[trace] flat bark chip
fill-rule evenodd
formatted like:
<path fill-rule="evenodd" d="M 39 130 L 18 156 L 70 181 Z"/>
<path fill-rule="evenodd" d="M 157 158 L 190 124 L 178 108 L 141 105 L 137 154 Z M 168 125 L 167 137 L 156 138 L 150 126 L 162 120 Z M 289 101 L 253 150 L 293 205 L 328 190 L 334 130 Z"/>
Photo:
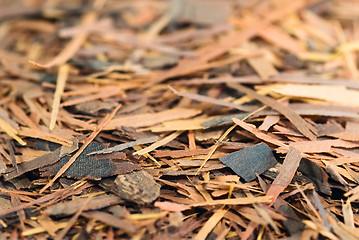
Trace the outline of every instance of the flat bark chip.
<path fill-rule="evenodd" d="M 75 178 L 77 179 L 85 177 L 89 177 L 95 179 L 112 176 L 118 174 L 122 174 L 141 169 L 141 166 L 129 162 L 123 161 L 119 162 L 115 162 L 108 158 L 102 158 L 100 159 L 96 158 L 96 155 L 87 155 L 90 153 L 96 151 L 103 150 L 105 145 L 98 143 L 90 143 L 85 149 L 79 156 L 76 160 L 66 171 L 63 176 Z M 62 157 L 59 162 L 51 166 L 41 169 L 44 171 L 40 174 L 43 176 L 50 176 L 54 175 L 68 162 L 72 155 L 67 155 Z"/>
<path fill-rule="evenodd" d="M 275 165 L 277 161 L 272 153 L 270 148 L 264 143 L 260 143 L 252 147 L 246 148 L 242 150 L 237 151 L 225 156 L 220 158 L 220 161 L 226 165 L 230 168 L 247 182 L 253 181 L 256 177 L 256 173 L 260 174 L 264 172 Z"/>
<path fill-rule="evenodd" d="M 123 199 L 138 203 L 149 203 L 157 199 L 159 195 L 160 191 L 160 185 L 152 178 L 154 177 L 144 170 L 139 171 L 134 171 L 130 173 L 122 175 L 118 175 L 116 179 L 115 178 L 115 183 L 117 187 L 117 193 Z"/>

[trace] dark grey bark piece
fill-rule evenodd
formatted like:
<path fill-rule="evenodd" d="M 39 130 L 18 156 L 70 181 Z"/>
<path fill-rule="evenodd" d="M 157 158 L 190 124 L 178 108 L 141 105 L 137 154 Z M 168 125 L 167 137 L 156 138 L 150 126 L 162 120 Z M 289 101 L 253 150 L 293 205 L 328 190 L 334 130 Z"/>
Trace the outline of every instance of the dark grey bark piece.
<path fill-rule="evenodd" d="M 77 139 L 73 139 L 73 145 L 70 147 L 62 146 L 58 148 L 52 152 L 36 158 L 30 161 L 20 164 L 17 168 L 13 167 L 7 169 L 7 173 L 5 175 L 4 173 L 4 178 L 7 182 L 8 181 L 25 173 L 42 167 L 45 166 L 53 164 L 60 160 L 60 158 L 61 158 L 73 152 L 78 149 L 78 141 Z"/>
<path fill-rule="evenodd" d="M 105 157 L 100 159 L 95 156 L 97 155 L 87 155 L 90 153 L 95 151 L 99 151 L 105 149 L 104 145 L 100 143 L 90 143 L 78 157 L 74 163 L 66 170 L 63 176 L 79 179 L 84 177 L 88 177 L 94 179 L 99 179 L 105 177 L 109 177 L 114 175 L 127 173 L 136 170 L 142 169 L 141 165 L 134 164 L 130 162 L 126 161 L 115 162 L 109 156 L 103 155 Z M 69 160 L 73 154 L 62 157 L 56 164 L 41 169 L 41 176 L 52 176 L 56 174 Z"/>
<path fill-rule="evenodd" d="M 260 174 L 264 172 L 275 165 L 277 161 L 272 152 L 270 148 L 264 143 L 260 143 L 252 147 L 247 148 L 232 153 L 220 158 L 219 160 L 230 168 L 238 175 L 244 179 L 247 182 L 253 181 L 256 177 L 256 173 Z"/>

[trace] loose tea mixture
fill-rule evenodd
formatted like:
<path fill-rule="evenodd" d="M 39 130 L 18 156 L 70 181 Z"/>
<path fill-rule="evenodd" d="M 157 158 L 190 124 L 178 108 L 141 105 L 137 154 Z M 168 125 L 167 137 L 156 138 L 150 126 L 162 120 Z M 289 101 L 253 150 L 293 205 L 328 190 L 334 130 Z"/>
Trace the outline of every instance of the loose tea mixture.
<path fill-rule="evenodd" d="M 1 0 L 0 8 L 0 239 L 277 239 L 358 239 L 359 211 L 359 74 L 358 66 L 359 34 L 359 2 L 350 0 L 277 0 L 255 1 L 215 0 L 154 0 L 140 1 L 90 0 L 83 1 Z"/>

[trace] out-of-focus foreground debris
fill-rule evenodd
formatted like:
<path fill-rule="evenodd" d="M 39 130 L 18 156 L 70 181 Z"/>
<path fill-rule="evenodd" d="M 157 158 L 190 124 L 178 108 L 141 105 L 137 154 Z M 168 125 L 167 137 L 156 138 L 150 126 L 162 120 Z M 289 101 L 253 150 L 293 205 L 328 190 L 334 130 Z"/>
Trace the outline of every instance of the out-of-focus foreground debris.
<path fill-rule="evenodd" d="M 358 59 L 359 41 L 359 2 L 351 0 L 277 0 L 255 1 L 215 0 L 149 0 L 143 1 L 89 0 L 83 1 L 1 0 L 0 8 L 0 239 L 234 239 L 358 239 L 359 233 L 359 81 Z"/>

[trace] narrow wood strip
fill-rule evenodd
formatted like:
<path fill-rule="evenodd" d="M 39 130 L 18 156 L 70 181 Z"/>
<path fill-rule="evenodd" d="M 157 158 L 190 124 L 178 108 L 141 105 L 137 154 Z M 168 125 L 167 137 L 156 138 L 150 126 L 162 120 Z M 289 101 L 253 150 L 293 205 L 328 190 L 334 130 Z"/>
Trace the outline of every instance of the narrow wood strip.
<path fill-rule="evenodd" d="M 57 81 L 56 88 L 52 105 L 52 109 L 50 121 L 49 129 L 52 130 L 54 129 L 56 121 L 60 106 L 61 96 L 63 94 L 68 76 L 69 74 L 70 66 L 66 64 L 64 65 L 63 65 L 59 68 Z"/>
<path fill-rule="evenodd" d="M 227 85 L 232 88 L 236 90 L 244 93 L 252 97 L 266 105 L 279 112 L 289 119 L 298 130 L 300 132 L 305 136 L 312 140 L 316 140 L 316 135 L 313 133 L 316 133 L 316 129 L 308 123 L 299 115 L 289 108 L 275 100 L 269 97 L 265 96 L 259 94 L 255 91 L 242 85 L 233 83 L 228 83 Z"/>

